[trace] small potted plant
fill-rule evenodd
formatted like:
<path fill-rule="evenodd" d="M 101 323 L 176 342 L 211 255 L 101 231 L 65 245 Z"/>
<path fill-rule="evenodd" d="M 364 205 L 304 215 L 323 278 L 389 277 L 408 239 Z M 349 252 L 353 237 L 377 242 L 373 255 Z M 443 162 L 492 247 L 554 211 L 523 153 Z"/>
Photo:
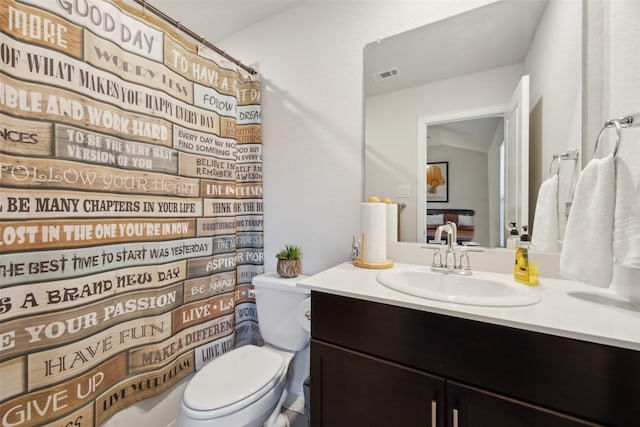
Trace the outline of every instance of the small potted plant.
<path fill-rule="evenodd" d="M 301 262 L 302 252 L 300 247 L 295 245 L 285 245 L 284 249 L 276 254 L 277 260 L 277 272 L 281 277 L 290 278 L 298 276 L 301 270 Z"/>

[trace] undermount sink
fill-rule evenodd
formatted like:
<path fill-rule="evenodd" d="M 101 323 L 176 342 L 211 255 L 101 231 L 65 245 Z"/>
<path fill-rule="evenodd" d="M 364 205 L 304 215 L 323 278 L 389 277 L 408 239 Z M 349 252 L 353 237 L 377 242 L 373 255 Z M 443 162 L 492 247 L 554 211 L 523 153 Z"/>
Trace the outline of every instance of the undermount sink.
<path fill-rule="evenodd" d="M 475 272 L 469 276 L 433 272 L 427 267 L 415 267 L 407 269 L 396 267 L 377 273 L 377 279 L 381 284 L 398 291 L 415 296 L 435 300 L 461 304 L 485 306 L 519 306 L 535 304 L 541 300 L 540 292 L 536 289 L 489 273 Z"/>

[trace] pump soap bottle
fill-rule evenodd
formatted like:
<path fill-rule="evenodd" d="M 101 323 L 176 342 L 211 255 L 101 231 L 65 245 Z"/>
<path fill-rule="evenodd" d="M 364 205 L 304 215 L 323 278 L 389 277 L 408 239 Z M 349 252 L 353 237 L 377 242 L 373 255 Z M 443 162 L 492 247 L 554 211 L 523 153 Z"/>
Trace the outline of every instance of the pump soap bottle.
<path fill-rule="evenodd" d="M 510 230 L 508 238 L 506 243 L 507 249 L 516 249 L 517 244 L 520 240 L 520 236 L 517 229 L 515 221 L 508 224 L 510 224 Z"/>
<path fill-rule="evenodd" d="M 537 264 L 531 262 L 530 258 L 531 252 L 531 248 L 530 237 L 528 233 L 528 227 L 523 225 L 523 231 L 520 237 L 520 240 L 516 247 L 515 263 L 514 268 L 514 279 L 519 282 L 523 283 L 530 286 L 538 286 L 539 282 L 539 276 Z"/>

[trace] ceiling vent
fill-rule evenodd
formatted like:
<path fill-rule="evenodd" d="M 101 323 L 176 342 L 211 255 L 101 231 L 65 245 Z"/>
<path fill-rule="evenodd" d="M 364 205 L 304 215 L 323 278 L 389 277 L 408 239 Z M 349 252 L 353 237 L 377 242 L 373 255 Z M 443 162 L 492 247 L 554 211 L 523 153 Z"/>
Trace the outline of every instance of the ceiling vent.
<path fill-rule="evenodd" d="M 399 72 L 398 68 L 392 68 L 392 69 L 374 74 L 373 77 L 374 81 L 379 81 L 391 78 L 397 76 Z"/>

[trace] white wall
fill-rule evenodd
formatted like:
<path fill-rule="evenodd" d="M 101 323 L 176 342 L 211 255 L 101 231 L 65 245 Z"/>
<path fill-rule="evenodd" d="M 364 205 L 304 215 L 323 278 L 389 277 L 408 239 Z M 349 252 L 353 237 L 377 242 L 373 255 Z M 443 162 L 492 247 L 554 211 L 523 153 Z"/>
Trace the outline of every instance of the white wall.
<path fill-rule="evenodd" d="M 582 33 L 582 5 L 580 1 L 570 0 L 551 0 L 548 4 L 525 61 L 525 72 L 530 75 L 530 110 L 534 109 L 537 104 L 542 103 L 542 119 L 544 126 L 541 130 L 542 153 L 543 159 L 551 159 L 552 155 L 560 150 L 567 150 L 581 147 L 582 80 L 581 76 L 582 64 L 582 38 L 577 36 Z M 549 162 L 540 170 L 546 174 Z"/>
<path fill-rule="evenodd" d="M 249 64 L 258 63 L 263 77 L 264 198 L 265 220 L 265 269 L 275 270 L 275 254 L 279 247 L 288 242 L 301 244 L 304 252 L 303 273 L 311 274 L 349 259 L 351 236 L 359 231 L 359 202 L 363 201 L 362 96 L 363 49 L 366 44 L 490 2 L 486 1 L 469 1 L 424 0 L 420 2 L 388 1 L 307 1 L 273 18 L 259 23 L 223 41 L 221 47 Z"/>
<path fill-rule="evenodd" d="M 615 118 L 640 111 L 640 53 L 640 2 L 633 0 L 618 0 L 605 3 L 604 14 L 604 67 L 605 73 L 603 101 L 602 107 L 603 115 L 600 125 L 605 119 Z M 630 168 L 634 181 L 638 203 L 640 204 L 640 127 L 623 129 L 622 140 L 618 154 Z M 622 295 L 640 304 L 640 270 L 615 268 L 612 288 Z M 614 131 L 609 131 L 608 139 L 612 142 L 608 147 L 613 147 Z"/>
<path fill-rule="evenodd" d="M 530 74 L 530 187 L 529 203 L 530 215 L 529 225 L 533 224 L 533 213 L 537 199 L 537 193 L 542 181 L 548 177 L 549 164 L 554 154 L 575 149 L 582 150 L 582 37 L 582 2 L 574 0 L 551 0 L 548 4 L 525 61 L 525 74 Z M 563 172 L 560 176 L 559 203 L 562 207 L 571 197 L 571 191 L 581 165 L 576 161 L 573 170 L 563 165 Z"/>
<path fill-rule="evenodd" d="M 304 253 L 303 273 L 313 274 L 348 259 L 350 255 L 351 235 L 359 231 L 359 203 L 363 200 L 362 89 L 363 49 L 365 44 L 490 3 L 494 0 L 348 1 L 309 0 L 274 17 L 260 22 L 216 44 L 246 64 L 257 64 L 263 77 L 263 150 L 265 270 L 275 271 L 275 254 L 284 243 L 301 244 Z M 178 407 L 174 399 L 155 398 L 151 407 L 145 402 L 125 409 L 106 423 L 106 427 L 145 425 L 169 425 L 175 418 Z M 200 13 L 197 9 L 183 11 L 185 15 Z M 207 29 L 191 28 L 197 33 L 205 33 Z"/>
<path fill-rule="evenodd" d="M 410 198 L 397 200 L 407 202 L 407 207 L 401 212 L 401 241 L 416 241 L 416 227 L 417 141 L 417 129 L 418 118 L 441 115 L 507 103 L 523 72 L 521 63 L 466 76 L 440 81 L 382 95 L 367 98 L 365 106 L 365 132 L 366 136 L 365 153 L 367 167 L 365 171 L 365 196 L 375 195 L 395 199 L 397 184 L 410 185 Z"/>

